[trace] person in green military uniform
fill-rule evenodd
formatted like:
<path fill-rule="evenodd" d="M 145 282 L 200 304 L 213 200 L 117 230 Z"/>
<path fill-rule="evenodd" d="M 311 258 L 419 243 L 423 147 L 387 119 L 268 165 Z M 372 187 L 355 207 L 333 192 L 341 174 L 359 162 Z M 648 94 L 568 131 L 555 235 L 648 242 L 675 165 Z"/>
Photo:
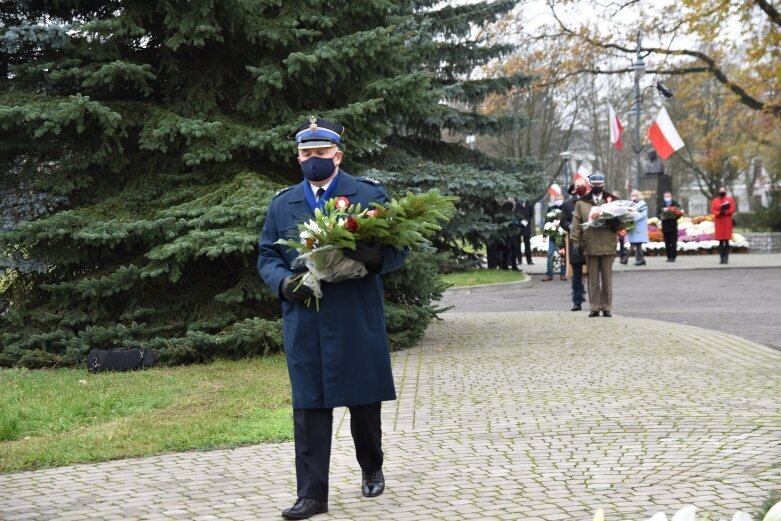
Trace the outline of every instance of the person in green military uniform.
<path fill-rule="evenodd" d="M 617 199 L 614 195 L 604 191 L 605 177 L 601 174 L 591 174 L 588 179 L 592 189 L 576 202 L 570 230 L 574 253 L 585 255 L 588 272 L 588 286 L 590 310 L 589 317 L 598 317 L 601 311 L 604 317 L 612 317 L 612 265 L 616 256 L 617 232 L 625 226 L 615 218 L 607 227 L 588 227 L 584 229 L 583 224 L 589 221 L 589 215 L 593 207 L 603 205 Z"/>

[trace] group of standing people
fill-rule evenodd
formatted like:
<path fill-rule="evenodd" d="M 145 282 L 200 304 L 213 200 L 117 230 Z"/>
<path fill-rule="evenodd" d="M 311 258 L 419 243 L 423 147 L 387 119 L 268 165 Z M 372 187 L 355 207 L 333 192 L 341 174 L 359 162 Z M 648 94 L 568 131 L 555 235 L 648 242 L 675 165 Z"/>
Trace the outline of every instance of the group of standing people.
<path fill-rule="evenodd" d="M 589 177 L 589 183 L 580 178 L 570 188 L 571 197 L 560 205 L 562 211 L 561 224 L 567 235 L 567 260 L 572 269 L 572 311 L 580 311 L 585 300 L 583 279 L 584 265 L 587 271 L 590 310 L 589 317 L 597 317 L 601 312 L 604 317 L 612 317 L 612 265 L 616 252 L 616 240 L 626 238 L 630 245 L 628 256 L 621 244 L 620 263 L 627 264 L 629 256 L 635 255 L 635 266 L 646 266 L 643 244 L 649 242 L 648 215 L 648 206 L 639 190 L 632 191 L 630 197 L 636 208 L 634 226 L 627 232 L 624 225 L 617 220 L 606 227 L 593 227 L 583 228 L 582 224 L 588 221 L 591 209 L 616 199 L 615 195 L 604 192 L 604 175 L 596 174 Z M 729 242 L 733 233 L 735 207 L 735 199 L 727 195 L 726 187 L 721 187 L 711 206 L 715 226 L 714 239 L 719 241 L 720 263 L 727 264 L 730 249 Z M 682 214 L 682 206 L 672 196 L 671 191 L 665 191 L 658 213 L 664 238 L 667 262 L 675 262 L 677 256 L 678 220 Z M 550 267 L 542 281 L 552 280 Z"/>
<path fill-rule="evenodd" d="M 520 246 L 523 245 L 526 260 L 529 265 L 535 264 L 532 259 L 531 240 L 533 213 L 533 205 L 528 201 L 511 198 L 507 198 L 499 204 L 497 209 L 492 216 L 493 222 L 496 226 L 496 232 L 486 244 L 487 256 L 487 268 L 492 269 L 498 268 L 505 270 L 521 271 L 520 267 L 523 257 Z"/>

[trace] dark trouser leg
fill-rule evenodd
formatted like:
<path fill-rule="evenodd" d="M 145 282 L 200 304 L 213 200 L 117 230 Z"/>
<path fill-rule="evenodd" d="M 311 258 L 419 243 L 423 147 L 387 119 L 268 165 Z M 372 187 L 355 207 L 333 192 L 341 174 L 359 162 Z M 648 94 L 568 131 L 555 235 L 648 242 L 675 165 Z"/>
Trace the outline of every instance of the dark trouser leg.
<path fill-rule="evenodd" d="M 529 235 L 530 236 L 523 235 L 522 237 L 523 239 L 525 255 L 526 256 L 527 264 L 531 264 L 532 262 L 532 251 L 530 242 L 531 236 Z"/>
<path fill-rule="evenodd" d="M 498 248 L 499 263 L 499 267 L 503 270 L 509 269 L 509 257 L 510 257 L 506 242 L 500 242 Z"/>
<path fill-rule="evenodd" d="M 513 236 L 508 241 L 508 249 L 509 247 L 511 257 L 510 257 L 512 269 L 517 271 L 518 267 L 518 264 L 521 263 L 520 240 L 520 236 Z"/>
<path fill-rule="evenodd" d="M 675 259 L 677 255 L 677 231 L 673 231 L 669 232 L 663 232 L 665 243 L 666 254 L 668 259 Z"/>
<path fill-rule="evenodd" d="M 373 473 L 381 469 L 383 464 L 383 455 L 381 445 L 381 402 L 372 404 L 349 407 L 351 417 L 350 422 L 351 431 L 355 446 L 357 460 L 362 470 L 367 473 Z"/>
<path fill-rule="evenodd" d="M 555 241 L 549 238 L 548 241 L 548 249 L 546 265 L 546 275 L 552 277 L 553 273 L 553 265 L 555 249 Z"/>
<path fill-rule="evenodd" d="M 497 268 L 499 264 L 498 255 L 498 250 L 493 242 L 486 245 L 487 269 L 493 269 Z"/>
<path fill-rule="evenodd" d="M 632 243 L 632 248 L 634 249 L 635 253 L 635 258 L 637 263 L 642 263 L 644 260 L 644 258 L 643 243 Z"/>
<path fill-rule="evenodd" d="M 572 278 L 572 296 L 573 304 L 580 305 L 584 302 L 584 289 L 582 279 L 582 275 L 583 263 L 572 263 L 572 269 L 573 273 Z"/>
<path fill-rule="evenodd" d="M 619 235 L 619 255 L 622 260 L 626 255 L 625 236 L 621 235 Z"/>
<path fill-rule="evenodd" d="M 331 447 L 333 414 L 332 409 L 294 409 L 294 430 L 296 459 L 297 493 L 299 498 L 307 498 L 328 502 L 328 479 Z"/>

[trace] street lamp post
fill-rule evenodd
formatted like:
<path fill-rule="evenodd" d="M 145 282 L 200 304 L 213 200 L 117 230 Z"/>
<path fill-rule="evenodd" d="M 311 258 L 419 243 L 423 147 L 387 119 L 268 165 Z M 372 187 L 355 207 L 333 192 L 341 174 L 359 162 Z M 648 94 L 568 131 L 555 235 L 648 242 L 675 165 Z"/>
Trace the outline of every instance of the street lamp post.
<path fill-rule="evenodd" d="M 571 170 L 570 159 L 572 157 L 572 153 L 569 151 L 564 151 L 559 154 L 562 159 L 563 163 L 564 187 L 568 187 L 572 182 Z"/>
<path fill-rule="evenodd" d="M 633 150 L 636 156 L 636 168 L 635 179 L 632 188 L 639 189 L 641 174 L 642 176 L 642 169 L 641 154 L 644 148 L 640 139 L 641 92 L 640 87 L 640 80 L 643 76 L 645 72 L 645 65 L 641 55 L 641 31 L 637 32 L 637 48 L 636 61 L 631 67 L 634 71 L 635 76 L 634 81 L 634 92 L 635 100 L 634 113 L 635 117 L 634 140 Z"/>

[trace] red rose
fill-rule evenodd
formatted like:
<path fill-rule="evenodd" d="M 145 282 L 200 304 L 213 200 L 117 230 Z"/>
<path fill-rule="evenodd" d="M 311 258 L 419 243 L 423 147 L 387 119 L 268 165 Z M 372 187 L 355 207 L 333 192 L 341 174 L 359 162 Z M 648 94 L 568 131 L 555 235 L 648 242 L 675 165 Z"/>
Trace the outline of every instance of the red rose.
<path fill-rule="evenodd" d="M 348 217 L 344 225 L 345 229 L 351 232 L 354 232 L 358 230 L 359 225 L 358 221 L 354 218 L 352 217 Z"/>

